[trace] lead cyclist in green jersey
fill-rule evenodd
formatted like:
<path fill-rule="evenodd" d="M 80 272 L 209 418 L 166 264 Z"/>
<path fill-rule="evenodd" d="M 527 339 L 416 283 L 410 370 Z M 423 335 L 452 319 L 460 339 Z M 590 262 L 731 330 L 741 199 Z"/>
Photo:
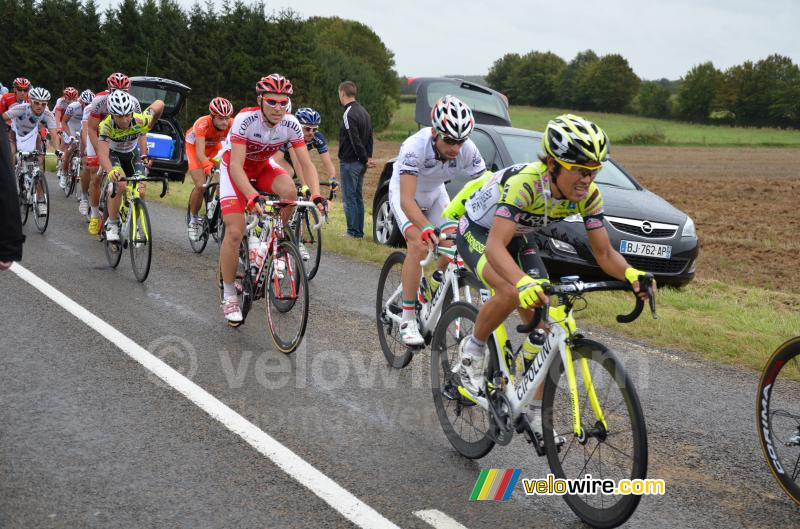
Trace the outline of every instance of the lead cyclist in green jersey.
<path fill-rule="evenodd" d="M 108 172 L 109 178 L 116 182 L 125 177 L 144 172 L 144 165 L 149 162 L 146 134 L 158 120 L 164 109 L 164 102 L 156 99 L 143 113 L 134 113 L 135 101 L 131 95 L 124 91 L 118 90 L 111 93 L 108 98 L 109 115 L 99 124 L 98 158 L 102 170 Z M 109 218 L 106 228 L 106 239 L 111 242 L 119 242 L 119 226 L 118 211 L 125 185 L 119 182 L 116 196 L 108 198 L 108 212 Z"/>
<path fill-rule="evenodd" d="M 608 137 L 597 125 L 577 116 L 567 114 L 558 117 L 548 123 L 543 140 L 546 154 L 537 162 L 509 167 L 496 174 L 488 174 L 481 178 L 481 187 L 466 197 L 458 195 L 446 212 L 458 217 L 459 204 L 465 211 L 459 222 L 458 249 L 464 260 L 494 292 L 492 298 L 481 307 L 471 336 L 460 343 L 460 362 L 453 368 L 459 373 L 463 387 L 469 395 L 482 395 L 484 384 L 485 343 L 492 331 L 519 306 L 524 320 L 529 321 L 533 314 L 530 310 L 550 302 L 540 286 L 550 281 L 535 243 L 524 236 L 549 223 L 577 214 L 582 215 L 594 257 L 603 271 L 613 277 L 629 281 L 640 298 L 647 300 L 647 293 L 639 288 L 638 278 L 644 273 L 629 266 L 625 259 L 612 246 L 603 222 L 603 206 L 602 195 L 594 180 L 608 154 Z M 541 395 L 534 395 L 534 406 L 540 405 Z M 528 352 L 535 354 L 531 344 L 526 344 Z"/>

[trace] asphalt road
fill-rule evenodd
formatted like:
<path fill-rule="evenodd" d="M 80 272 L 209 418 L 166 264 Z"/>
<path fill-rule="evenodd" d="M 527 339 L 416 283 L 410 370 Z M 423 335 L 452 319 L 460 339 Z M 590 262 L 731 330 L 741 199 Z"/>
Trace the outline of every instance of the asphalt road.
<path fill-rule="evenodd" d="M 231 330 L 223 321 L 214 284 L 217 248 L 213 241 L 202 256 L 190 252 L 180 211 L 150 203 L 155 240 L 152 272 L 144 285 L 135 281 L 126 252 L 118 269 L 108 268 L 102 246 L 88 235 L 73 198 L 65 199 L 51 176 L 53 195 L 50 228 L 41 236 L 28 221 L 23 266 L 174 368 L 391 522 L 401 527 L 431 527 L 417 512 L 435 510 L 467 528 L 582 526 L 560 497 L 527 497 L 519 483 L 510 501 L 467 501 L 482 468 L 522 468 L 522 477 L 543 478 L 550 470 L 520 437 L 477 461 L 465 460 L 450 447 L 437 421 L 428 381 L 428 354 L 418 357 L 402 372 L 388 368 L 378 346 L 373 309 L 378 268 L 325 253 L 319 274 L 312 282 L 310 319 L 303 346 L 289 358 L 273 350 L 260 304 L 243 327 Z M 300 483 L 231 430 L 156 377 L 118 347 L 8 270 L 0 274 L 0 353 L 0 528 L 60 527 L 351 527 L 353 521 Z M 798 509 L 782 495 L 763 462 L 755 437 L 754 406 L 757 373 L 705 363 L 691 353 L 652 349 L 595 329 L 589 335 L 613 347 L 628 363 L 646 412 L 650 449 L 649 477 L 665 479 L 666 495 L 644 497 L 628 527 L 796 527 Z"/>

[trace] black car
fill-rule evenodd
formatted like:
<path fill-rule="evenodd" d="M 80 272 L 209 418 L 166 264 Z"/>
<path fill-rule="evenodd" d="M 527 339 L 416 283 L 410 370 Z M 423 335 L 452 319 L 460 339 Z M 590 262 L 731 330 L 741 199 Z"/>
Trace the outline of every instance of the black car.
<path fill-rule="evenodd" d="M 692 219 L 662 198 L 646 189 L 611 158 L 594 180 L 603 193 L 606 226 L 613 246 L 636 268 L 654 273 L 659 283 L 680 286 L 689 283 L 694 277 L 699 245 Z M 542 133 L 511 127 L 505 99 L 490 89 L 455 79 L 434 78 L 418 80 L 416 119 L 421 126 L 430 126 L 430 107 L 442 95 L 449 93 L 458 97 L 473 108 L 476 125 L 471 137 L 483 156 L 487 167 L 493 171 L 516 164 L 536 161 L 542 152 Z M 561 222 L 551 223 L 534 235 L 538 241 L 543 259 L 551 277 L 578 275 L 587 280 L 607 278 L 593 258 L 582 219 L 576 215 Z M 384 166 L 373 201 L 373 239 L 380 244 L 401 245 L 404 241 L 391 213 L 388 202 L 388 186 L 392 171 L 393 159 Z M 449 196 L 453 196 L 467 183 L 465 179 L 449 181 L 446 186 Z M 490 103 L 481 98 L 492 98 Z"/>
<path fill-rule="evenodd" d="M 151 176 L 165 176 L 171 180 L 180 181 L 184 180 L 188 167 L 185 149 L 185 139 L 184 132 L 178 122 L 177 117 L 183 106 L 191 88 L 179 82 L 157 77 L 136 76 L 131 78 L 131 84 L 130 93 L 140 101 L 143 109 L 158 99 L 163 100 L 165 104 L 164 112 L 148 137 L 148 145 L 153 152 L 158 137 L 151 134 L 169 136 L 174 142 L 162 157 L 153 156 L 150 172 Z"/>

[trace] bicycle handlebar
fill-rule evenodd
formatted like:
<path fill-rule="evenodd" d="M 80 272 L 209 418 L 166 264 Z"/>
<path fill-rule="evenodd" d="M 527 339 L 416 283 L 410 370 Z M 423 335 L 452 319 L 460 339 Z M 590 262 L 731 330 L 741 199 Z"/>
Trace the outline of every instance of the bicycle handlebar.
<path fill-rule="evenodd" d="M 275 206 L 279 208 L 281 207 L 294 206 L 316 208 L 316 204 L 311 201 L 295 201 L 273 200 L 262 200 L 259 202 L 264 206 Z M 327 215 L 322 214 L 319 222 L 313 226 L 314 230 L 318 230 L 323 223 L 328 221 Z M 258 216 L 255 216 L 254 221 L 246 225 L 246 232 L 253 228 L 258 223 Z M 261 193 L 263 197 L 266 194 Z"/>
<path fill-rule="evenodd" d="M 166 177 L 139 177 L 135 176 L 130 178 L 124 177 L 112 182 L 112 184 L 118 182 L 122 181 L 127 182 L 135 182 L 160 181 L 162 182 L 162 190 L 159 196 L 161 199 L 167 194 L 169 190 L 169 186 L 168 181 Z M 116 195 L 116 185 L 112 185 L 111 198 L 114 198 Z"/>
<path fill-rule="evenodd" d="M 632 286 L 624 281 L 583 282 L 578 280 L 555 284 L 543 284 L 542 288 L 547 295 L 580 294 L 586 292 L 609 291 L 632 291 Z M 652 274 L 648 273 L 641 276 L 640 287 L 645 286 L 653 319 L 657 319 L 655 296 L 653 290 L 654 279 Z M 545 309 L 550 308 L 547 306 L 535 309 L 533 319 L 527 324 L 522 324 L 515 327 L 518 333 L 526 334 L 531 332 L 539 325 Z M 644 301 L 636 295 L 636 302 L 634 308 L 629 314 L 617 315 L 616 320 L 620 323 L 630 323 L 637 319 L 641 314 L 644 308 Z"/>
<path fill-rule="evenodd" d="M 427 266 L 433 261 L 438 245 L 434 245 L 429 248 L 428 252 L 424 260 L 420 261 L 420 264 L 423 268 Z M 445 240 L 456 240 L 457 234 L 455 231 L 448 233 L 439 234 L 438 229 L 434 231 L 436 231 L 437 236 L 440 241 Z"/>

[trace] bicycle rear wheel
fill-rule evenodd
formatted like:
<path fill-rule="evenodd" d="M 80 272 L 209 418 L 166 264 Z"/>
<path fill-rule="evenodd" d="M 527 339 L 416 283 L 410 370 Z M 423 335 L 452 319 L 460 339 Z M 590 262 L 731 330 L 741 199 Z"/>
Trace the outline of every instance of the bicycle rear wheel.
<path fill-rule="evenodd" d="M 463 456 L 472 459 L 482 458 L 494 447 L 495 443 L 488 433 L 492 427 L 491 418 L 486 410 L 464 399 L 458 392 L 459 378 L 453 374 L 453 366 L 459 362 L 459 346 L 462 340 L 467 338 L 471 334 L 478 311 L 473 305 L 463 302 L 456 302 L 446 308 L 437 324 L 431 345 L 430 372 L 433 398 L 438 417 L 443 430 L 449 442 Z"/>
<path fill-rule="evenodd" d="M 131 217 L 129 239 L 129 246 L 131 262 L 135 277 L 140 282 L 144 282 L 147 278 L 150 270 L 152 257 L 152 248 L 153 236 L 147 208 L 145 202 L 140 199 L 136 198 L 131 203 L 130 213 Z"/>
<path fill-rule="evenodd" d="M 48 227 L 50 213 L 49 200 L 49 191 L 47 181 L 42 173 L 36 172 L 33 179 L 32 186 L 33 186 L 32 193 L 32 208 L 35 225 L 40 233 L 44 233 Z M 43 215 L 40 211 L 44 211 Z"/>
<path fill-rule="evenodd" d="M 209 226 L 206 214 L 206 198 L 204 193 L 201 202 L 200 207 L 198 211 L 198 215 L 201 228 L 200 235 L 198 239 L 194 242 L 189 236 L 189 242 L 191 247 L 194 252 L 199 254 L 202 253 L 206 246 L 209 238 Z M 191 194 L 190 192 L 186 215 L 186 222 L 187 228 L 191 218 Z"/>
<path fill-rule="evenodd" d="M 612 479 L 617 483 L 623 479 L 645 479 L 647 472 L 648 450 L 645 422 L 639 399 L 632 382 L 615 354 L 601 344 L 590 340 L 580 339 L 573 342 L 572 353 L 584 439 L 580 440 L 573 432 L 571 398 L 566 373 L 562 362 L 557 360 L 551 364 L 551 371 L 545 382 L 542 404 L 542 419 L 545 450 L 549 465 L 556 479 L 582 479 L 589 473 L 593 479 Z M 641 495 L 605 495 L 599 494 L 565 495 L 564 499 L 572 510 L 585 522 L 593 527 L 610 528 L 622 524 L 632 515 L 641 499 Z M 587 385 L 593 387 L 607 427 L 596 418 L 587 393 Z M 556 434 L 564 438 L 564 443 L 556 442 Z"/>
<path fill-rule="evenodd" d="M 310 280 L 314 278 L 318 270 L 322 251 L 322 244 L 321 227 L 314 229 L 315 225 L 319 224 L 319 215 L 316 208 L 302 207 L 297 214 L 297 222 L 295 228 L 295 238 L 299 250 L 301 243 L 308 254 L 308 259 L 304 259 L 303 263 L 307 278 Z"/>
<path fill-rule="evenodd" d="M 28 193 L 25 187 L 25 182 L 27 178 L 27 174 L 21 174 L 18 180 L 19 190 L 19 203 L 21 220 L 21 224 L 25 225 L 27 221 L 30 207 Z"/>
<path fill-rule="evenodd" d="M 308 282 L 300 255 L 294 244 L 287 239 L 279 243 L 276 252 L 271 255 L 264 271 L 267 293 L 265 300 L 269 331 L 278 350 L 286 354 L 294 352 L 303 339 L 308 317 Z"/>
<path fill-rule="evenodd" d="M 760 380 L 756 402 L 756 420 L 759 442 L 766 461 L 773 475 L 783 490 L 800 506 L 800 336 L 789 340 L 776 349 L 765 366 Z"/>
<path fill-rule="evenodd" d="M 391 254 L 385 262 L 379 276 L 376 304 L 376 320 L 380 345 L 389 365 L 396 368 L 402 368 L 409 364 L 413 356 L 412 350 L 401 341 L 398 319 L 402 317 L 402 270 L 405 254 L 399 251 Z"/>

